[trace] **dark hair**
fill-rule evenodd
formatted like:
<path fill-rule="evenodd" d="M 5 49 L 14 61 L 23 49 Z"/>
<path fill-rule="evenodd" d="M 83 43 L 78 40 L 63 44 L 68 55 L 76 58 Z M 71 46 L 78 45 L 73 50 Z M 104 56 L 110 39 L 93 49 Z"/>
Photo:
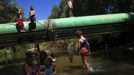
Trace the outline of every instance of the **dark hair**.
<path fill-rule="evenodd" d="M 83 34 L 84 33 L 80 30 L 77 30 L 76 33 L 77 36 L 79 36 Z"/>
<path fill-rule="evenodd" d="M 44 59 L 45 57 L 46 59 L 48 55 L 45 51 L 41 51 L 40 53 L 40 57 Z"/>
<path fill-rule="evenodd" d="M 52 63 L 53 62 L 51 58 L 49 58 L 48 61 L 50 63 Z"/>
<path fill-rule="evenodd" d="M 54 53 L 51 53 L 51 57 L 54 58 L 56 57 Z"/>
<path fill-rule="evenodd" d="M 34 9 L 31 5 L 30 10 L 34 10 Z"/>

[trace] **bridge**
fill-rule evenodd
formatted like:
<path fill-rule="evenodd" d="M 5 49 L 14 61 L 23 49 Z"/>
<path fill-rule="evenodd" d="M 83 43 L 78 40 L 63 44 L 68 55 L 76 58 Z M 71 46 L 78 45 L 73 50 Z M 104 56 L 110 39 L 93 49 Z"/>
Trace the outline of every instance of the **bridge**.
<path fill-rule="evenodd" d="M 69 38 L 74 37 L 75 33 L 75 31 L 79 29 L 83 31 L 85 35 L 90 34 L 90 35 L 95 34 L 102 34 L 118 32 L 122 32 L 133 31 L 134 29 L 134 13 L 130 12 L 131 13 L 121 13 L 111 14 L 97 15 L 89 16 L 73 17 L 67 18 L 51 19 L 47 21 L 48 20 L 39 20 L 35 23 L 37 24 L 36 31 L 29 32 L 28 29 L 29 26 L 27 20 L 25 23 L 24 21 L 25 29 L 28 31 L 24 32 L 17 32 L 16 25 L 16 23 L 10 23 L 0 24 L 0 44 L 2 45 L 7 44 L 11 44 L 29 42 L 33 42 L 34 40 L 47 41 L 61 39 L 65 38 Z"/>

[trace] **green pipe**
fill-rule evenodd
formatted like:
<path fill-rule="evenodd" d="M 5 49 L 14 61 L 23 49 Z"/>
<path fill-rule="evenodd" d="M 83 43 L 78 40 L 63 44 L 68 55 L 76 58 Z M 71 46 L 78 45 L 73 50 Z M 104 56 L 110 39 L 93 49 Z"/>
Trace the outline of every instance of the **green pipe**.
<path fill-rule="evenodd" d="M 56 29 L 60 29 L 64 28 L 62 29 L 67 28 L 75 27 L 88 26 L 92 26 L 100 24 L 107 24 L 116 23 L 120 23 L 134 20 L 134 13 L 120 13 L 118 14 L 114 14 L 100 15 L 90 16 L 76 17 L 65 18 L 57 19 L 52 19 L 50 23 L 51 23 L 52 26 L 53 24 L 53 28 Z"/>
<path fill-rule="evenodd" d="M 13 33 L 17 32 L 16 25 L 16 23 L 7 23 L 5 24 L 0 24 L 0 34 Z"/>
<path fill-rule="evenodd" d="M 0 34 L 14 33 L 17 33 L 16 24 L 17 23 L 6 23 L 4 24 L 0 24 Z M 44 30 L 45 26 L 44 25 L 44 20 L 41 20 L 36 22 L 37 27 L 36 30 Z M 24 26 L 27 31 L 28 31 L 29 23 L 28 22 L 24 22 Z"/>
<path fill-rule="evenodd" d="M 93 26 L 101 24 L 105 24 L 118 23 L 126 22 L 134 20 L 134 13 L 117 13 L 119 14 L 114 14 L 100 15 L 88 16 L 78 17 L 64 18 L 56 19 L 52 19 L 50 20 L 50 24 L 54 30 L 59 29 L 61 29 L 74 27 L 78 28 L 76 27 L 87 26 Z M 17 33 L 16 27 L 16 23 L 7 23 L 5 24 L 0 24 L 0 34 L 16 33 Z M 45 27 L 45 22 L 44 20 L 40 20 L 36 22 L 36 27 L 37 25 L 36 29 L 37 31 L 47 29 L 47 27 Z M 24 26 L 27 31 L 28 31 L 28 27 L 29 27 L 27 20 L 25 23 L 24 21 Z"/>

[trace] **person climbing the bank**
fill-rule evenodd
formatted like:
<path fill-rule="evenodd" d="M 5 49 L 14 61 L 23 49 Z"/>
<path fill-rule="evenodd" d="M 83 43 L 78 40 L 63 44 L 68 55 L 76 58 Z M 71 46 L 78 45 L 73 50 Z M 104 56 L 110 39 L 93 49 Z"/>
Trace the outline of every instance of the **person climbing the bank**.
<path fill-rule="evenodd" d="M 89 52 L 90 48 L 90 44 L 89 43 L 83 35 L 82 31 L 81 30 L 77 30 L 76 33 L 76 35 L 78 39 L 78 49 L 80 53 L 82 59 L 83 65 L 84 68 L 85 66 L 88 71 L 94 71 L 92 67 L 91 67 L 87 61 L 87 56 Z"/>
<path fill-rule="evenodd" d="M 38 74 L 40 74 L 40 67 L 41 63 L 40 60 L 41 62 L 40 55 L 40 48 L 39 41 L 35 41 L 34 46 L 35 53 L 33 54 L 35 54 L 35 58 L 37 63 L 36 66 L 37 66 Z"/>
<path fill-rule="evenodd" d="M 68 50 L 68 54 L 70 63 L 73 63 L 73 59 L 75 51 L 75 40 L 74 39 L 70 39 L 68 43 L 67 50 Z"/>
<path fill-rule="evenodd" d="M 24 73 L 24 75 L 37 75 L 37 71 L 35 67 L 34 69 L 34 63 L 33 62 L 34 60 L 32 54 L 34 53 L 30 52 L 27 52 L 26 55 L 26 59 L 25 63 L 23 67 Z"/>
<path fill-rule="evenodd" d="M 30 21 L 29 26 L 29 31 L 35 31 L 36 27 L 36 23 L 35 12 L 34 8 L 32 6 L 30 7 L 29 18 Z"/>
<path fill-rule="evenodd" d="M 16 27 L 19 33 L 20 32 L 25 32 L 25 30 L 23 20 L 23 12 L 21 8 L 19 8 L 17 13 L 18 17 L 18 21 Z"/>
<path fill-rule="evenodd" d="M 67 0 L 67 4 L 69 12 L 69 16 L 72 17 L 73 15 L 73 0 Z"/>

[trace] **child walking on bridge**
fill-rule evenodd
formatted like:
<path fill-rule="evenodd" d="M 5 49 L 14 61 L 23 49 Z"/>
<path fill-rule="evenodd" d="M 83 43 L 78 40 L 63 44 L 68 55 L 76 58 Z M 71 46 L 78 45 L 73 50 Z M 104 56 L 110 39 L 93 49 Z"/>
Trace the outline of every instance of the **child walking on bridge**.
<path fill-rule="evenodd" d="M 73 15 L 73 11 L 72 13 L 73 9 L 73 0 L 67 0 L 67 3 L 69 11 L 69 16 L 72 17 Z"/>

